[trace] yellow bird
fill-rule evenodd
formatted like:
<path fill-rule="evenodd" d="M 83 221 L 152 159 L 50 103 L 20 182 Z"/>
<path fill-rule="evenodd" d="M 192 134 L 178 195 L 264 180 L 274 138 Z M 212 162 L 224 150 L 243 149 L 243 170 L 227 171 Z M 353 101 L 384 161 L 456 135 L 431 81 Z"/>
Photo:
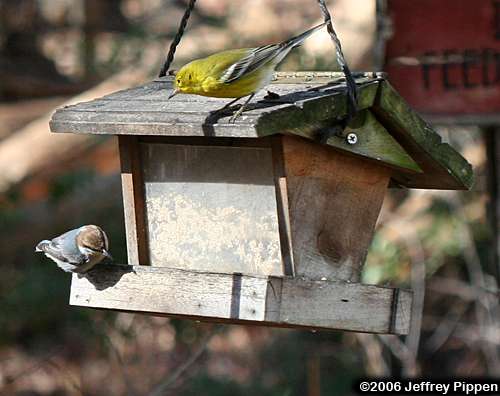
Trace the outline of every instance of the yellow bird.
<path fill-rule="evenodd" d="M 212 97 L 225 98 L 236 98 L 221 109 L 220 111 L 225 109 L 244 97 L 248 96 L 248 98 L 236 113 L 231 117 L 230 122 L 234 121 L 243 111 L 245 107 L 257 92 L 272 81 L 275 68 L 288 54 L 292 49 L 302 44 L 305 39 L 316 31 L 322 28 L 327 23 L 323 23 L 297 36 L 278 44 L 274 44 L 253 48 L 238 49 L 223 51 L 204 58 L 195 60 L 185 65 L 176 73 L 174 85 L 174 89 L 167 99 L 169 99 L 178 94 L 193 94 Z"/>

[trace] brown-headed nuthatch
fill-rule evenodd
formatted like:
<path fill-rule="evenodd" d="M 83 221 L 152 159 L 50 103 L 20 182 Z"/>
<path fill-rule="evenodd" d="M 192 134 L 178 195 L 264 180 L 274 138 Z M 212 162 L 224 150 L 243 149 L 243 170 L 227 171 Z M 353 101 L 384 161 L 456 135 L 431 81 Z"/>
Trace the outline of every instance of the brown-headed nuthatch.
<path fill-rule="evenodd" d="M 35 252 L 43 252 L 48 257 L 55 261 L 58 266 L 66 272 L 85 273 L 105 258 L 113 259 L 108 252 L 109 244 L 107 236 L 103 230 L 99 227 L 94 225 L 86 225 L 67 232 L 51 240 L 44 240 L 38 243 Z"/>

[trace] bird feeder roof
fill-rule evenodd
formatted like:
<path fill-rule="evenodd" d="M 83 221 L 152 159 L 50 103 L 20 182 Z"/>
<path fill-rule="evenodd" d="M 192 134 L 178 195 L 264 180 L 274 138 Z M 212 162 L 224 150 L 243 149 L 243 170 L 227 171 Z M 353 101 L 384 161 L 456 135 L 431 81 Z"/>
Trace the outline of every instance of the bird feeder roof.
<path fill-rule="evenodd" d="M 322 72 L 277 73 L 272 84 L 257 95 L 236 123 L 229 123 L 230 113 L 214 114 L 229 100 L 191 95 L 179 95 L 167 101 L 168 93 L 172 90 L 173 76 L 160 78 L 141 86 L 117 92 L 92 101 L 64 107 L 55 111 L 50 124 L 52 132 L 62 132 L 92 134 L 173 136 L 200 136 L 230 138 L 256 138 L 279 134 L 294 134 L 308 139 L 317 140 L 320 133 L 337 125 L 347 112 L 346 88 L 342 73 Z M 356 78 L 359 97 L 359 114 L 349 123 L 346 133 L 356 133 L 357 139 L 356 144 L 350 144 L 346 138 L 335 136 L 329 138 L 326 144 L 366 160 L 382 163 L 393 169 L 392 180 L 396 185 L 414 188 L 445 189 L 469 189 L 473 182 L 472 166 L 449 145 L 442 142 L 438 133 L 419 116 L 381 75 L 370 73 L 357 73 Z"/>

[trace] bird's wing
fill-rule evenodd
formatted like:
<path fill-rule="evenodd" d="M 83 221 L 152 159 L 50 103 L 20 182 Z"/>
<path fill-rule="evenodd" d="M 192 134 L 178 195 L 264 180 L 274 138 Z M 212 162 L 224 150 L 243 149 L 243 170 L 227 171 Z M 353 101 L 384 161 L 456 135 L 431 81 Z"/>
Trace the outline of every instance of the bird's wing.
<path fill-rule="evenodd" d="M 85 264 L 87 260 L 85 256 L 79 250 L 76 244 L 76 237 L 80 230 L 81 229 L 75 229 L 67 232 L 51 240 L 42 250 L 52 255 L 62 261 L 70 263 L 74 265 L 80 265 Z M 64 252 L 64 255 L 61 253 Z"/>
<path fill-rule="evenodd" d="M 49 256 L 59 261 L 73 265 L 78 266 L 85 264 L 87 261 L 86 257 L 82 254 L 77 253 L 73 254 L 63 253 L 60 245 L 53 241 L 43 241 L 37 245 L 37 249 L 44 252 Z"/>
<path fill-rule="evenodd" d="M 273 44 L 250 49 L 248 54 L 229 66 L 224 72 L 220 78 L 221 83 L 231 83 L 249 74 L 270 62 L 271 61 L 275 61 L 275 67 L 285 57 L 292 48 L 299 46 L 303 43 L 304 40 L 316 31 L 322 28 L 327 23 L 322 23 L 297 36 L 278 44 Z"/>
<path fill-rule="evenodd" d="M 220 81 L 224 83 L 231 83 L 248 74 L 256 70 L 276 57 L 281 52 L 281 48 L 280 44 L 276 44 L 272 45 L 268 45 L 256 48 L 250 49 L 248 54 L 229 66 L 220 78 Z"/>
<path fill-rule="evenodd" d="M 57 247 L 66 252 L 70 252 L 72 251 L 79 252 L 78 248 L 76 244 L 76 237 L 80 231 L 80 227 L 66 232 L 55 238 L 51 240 L 52 244 Z"/>

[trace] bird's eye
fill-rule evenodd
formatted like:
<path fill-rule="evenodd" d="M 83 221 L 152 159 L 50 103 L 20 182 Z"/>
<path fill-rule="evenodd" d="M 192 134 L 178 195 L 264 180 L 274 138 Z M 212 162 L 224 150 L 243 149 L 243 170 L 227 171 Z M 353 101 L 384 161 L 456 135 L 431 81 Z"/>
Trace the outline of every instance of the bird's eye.
<path fill-rule="evenodd" d="M 177 79 L 177 83 L 180 84 L 181 80 L 179 79 Z"/>
<path fill-rule="evenodd" d="M 95 248 L 96 247 L 92 247 L 86 244 L 81 245 L 85 248 L 86 248 L 92 251 L 97 253 L 101 251 L 100 250 Z"/>
<path fill-rule="evenodd" d="M 189 80 L 192 80 L 192 75 L 190 73 L 189 78 Z"/>

